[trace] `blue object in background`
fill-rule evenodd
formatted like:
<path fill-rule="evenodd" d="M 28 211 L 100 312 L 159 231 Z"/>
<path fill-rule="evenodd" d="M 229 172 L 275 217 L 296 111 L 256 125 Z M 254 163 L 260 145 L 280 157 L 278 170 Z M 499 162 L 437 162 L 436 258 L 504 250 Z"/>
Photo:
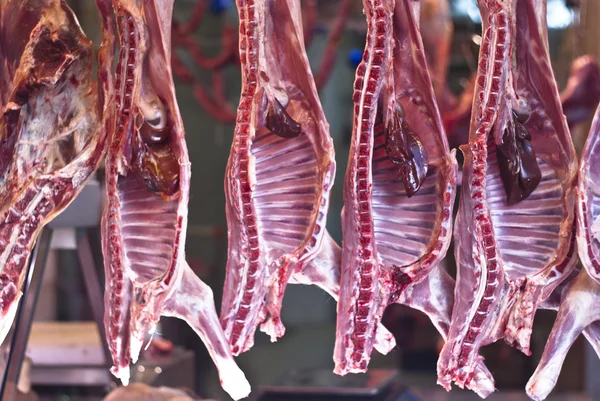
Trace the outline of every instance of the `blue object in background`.
<path fill-rule="evenodd" d="M 360 63 L 362 60 L 363 54 L 363 50 L 358 48 L 355 48 L 349 51 L 349 61 L 352 66 L 352 67 L 357 68 Z"/>
<path fill-rule="evenodd" d="M 226 10 L 230 7 L 232 6 L 232 0 L 212 0 L 210 8 L 212 13 L 217 14 L 219 14 Z"/>
<path fill-rule="evenodd" d="M 404 393 L 395 401 L 421 401 L 417 396 L 413 394 L 409 391 L 408 391 Z"/>

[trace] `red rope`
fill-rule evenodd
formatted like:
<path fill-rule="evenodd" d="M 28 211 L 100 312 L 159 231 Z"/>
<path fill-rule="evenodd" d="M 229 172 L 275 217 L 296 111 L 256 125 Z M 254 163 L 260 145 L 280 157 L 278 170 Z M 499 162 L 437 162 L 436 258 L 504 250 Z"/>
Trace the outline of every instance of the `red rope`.
<path fill-rule="evenodd" d="M 225 95 L 225 88 L 224 69 L 229 65 L 239 66 L 238 31 L 231 25 L 226 23 L 221 34 L 221 48 L 218 54 L 213 57 L 206 56 L 194 35 L 200 26 L 205 15 L 208 2 L 207 0 L 198 0 L 195 5 L 190 17 L 186 22 L 173 21 L 172 38 L 173 51 L 172 56 L 172 66 L 173 74 L 183 82 L 192 86 L 195 99 L 205 111 L 222 123 L 234 123 L 236 119 L 236 108 L 229 103 Z M 321 89 L 329 78 L 335 62 L 337 48 L 351 10 L 351 0 L 343 0 L 339 12 L 329 36 L 321 65 L 315 76 L 317 88 Z M 307 48 L 311 43 L 317 19 L 317 0 L 305 0 L 303 16 L 305 43 Z M 210 70 L 212 74 L 211 79 L 210 94 L 176 52 L 178 50 L 188 55 L 194 65 L 193 69 Z"/>

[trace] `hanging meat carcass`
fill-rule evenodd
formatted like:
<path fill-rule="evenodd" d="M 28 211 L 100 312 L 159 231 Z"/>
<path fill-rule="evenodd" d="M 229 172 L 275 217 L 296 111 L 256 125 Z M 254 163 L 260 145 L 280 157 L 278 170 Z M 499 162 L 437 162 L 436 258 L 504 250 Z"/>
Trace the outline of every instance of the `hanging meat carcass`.
<path fill-rule="evenodd" d="M 98 127 L 100 113 L 96 88 L 92 84 L 93 47 L 83 33 L 75 16 L 64 1 L 56 0 L 27 1 L 21 0 L 5 0 L 0 3 L 0 93 L 2 117 L 0 121 L 0 270 L 0 306 L 0 342 L 4 340 L 12 324 L 17 308 L 31 250 L 42 228 L 64 210 L 82 190 L 95 171 L 104 152 L 105 138 Z"/>
<path fill-rule="evenodd" d="M 340 299 L 338 307 L 337 332 L 334 358 L 338 375 L 366 371 L 373 345 L 372 335 L 387 305 L 394 302 L 403 303 L 426 312 L 444 337 L 448 330 L 453 286 L 452 279 L 438 265 L 448 249 L 452 227 L 452 213 L 455 191 L 457 168 L 454 154 L 449 151 L 427 68 L 419 30 L 419 2 L 411 1 L 363 1 L 368 24 L 367 42 L 363 60 L 357 70 L 354 89 L 354 128 L 344 190 L 343 229 L 343 244 Z M 473 389 L 485 396 L 493 388 L 489 371 L 481 364 L 479 381 Z"/>
<path fill-rule="evenodd" d="M 600 357 L 600 313 L 596 308 L 587 306 L 596 304 L 600 293 L 600 167 L 600 107 L 598 107 L 581 159 L 577 189 L 577 241 L 578 253 L 584 267 L 573 281 L 568 284 L 563 291 L 557 316 L 540 361 L 534 374 L 527 384 L 527 394 L 536 401 L 544 400 L 555 386 L 565 358 L 573 343 L 582 332 Z"/>
<path fill-rule="evenodd" d="M 545 0 L 517 0 L 505 2 L 481 0 L 479 4 L 483 23 L 483 35 L 474 101 L 469 144 L 461 147 L 465 157 L 461 198 L 455 226 L 455 250 L 458 267 L 457 282 L 450 334 L 438 361 L 438 382 L 449 390 L 452 380 L 460 386 L 469 385 L 476 365 L 481 359 L 479 348 L 504 337 L 506 342 L 529 354 L 529 344 L 534 315 L 537 309 L 570 273 L 576 260 L 574 226 L 575 179 L 577 171 L 577 161 L 561 105 L 548 54 Z"/>
<path fill-rule="evenodd" d="M 225 178 L 226 207 L 229 235 L 229 251 L 221 314 L 221 320 L 235 356 L 252 348 L 256 329 L 259 325 L 274 341 L 285 333 L 285 329 L 280 319 L 281 304 L 287 283 L 312 284 L 320 286 L 337 299 L 339 288 L 339 265 L 331 262 L 339 259 L 339 249 L 327 232 L 325 226 L 329 204 L 329 197 L 335 174 L 334 149 L 327 122 L 320 103 L 304 46 L 300 5 L 299 0 L 239 0 L 237 4 L 240 17 L 240 50 L 242 70 L 242 88 L 237 121 Z M 392 335 L 381 326 L 377 336 L 378 349 L 385 354 L 395 346 Z"/>
<path fill-rule="evenodd" d="M 129 364 L 136 361 L 147 335 L 153 331 L 161 315 L 177 317 L 186 321 L 202 339 L 218 368 L 222 387 L 236 400 L 249 394 L 249 385 L 233 358 L 216 313 L 211 289 L 198 278 L 185 261 L 185 247 L 190 179 L 190 168 L 183 126 L 176 99 L 170 66 L 172 1 L 97 0 L 97 4 L 102 17 L 103 41 L 99 69 L 108 93 L 104 123 L 110 139 L 106 160 L 107 197 L 102 226 L 106 281 L 105 304 L 105 320 L 108 344 L 113 357 L 113 373 L 125 383 L 129 381 Z M 115 18 L 120 42 L 120 48 L 114 79 L 112 70 L 115 44 Z"/>

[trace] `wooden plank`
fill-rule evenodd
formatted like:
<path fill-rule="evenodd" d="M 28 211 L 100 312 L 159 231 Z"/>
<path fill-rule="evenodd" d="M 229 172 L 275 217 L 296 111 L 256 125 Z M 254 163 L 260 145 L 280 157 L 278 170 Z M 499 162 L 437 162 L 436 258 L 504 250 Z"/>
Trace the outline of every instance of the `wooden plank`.
<path fill-rule="evenodd" d="M 66 365 L 75 365 L 98 366 L 104 364 L 104 357 L 101 340 L 95 322 L 35 322 L 32 327 L 28 347 L 27 354 L 36 366 L 43 365 L 59 366 Z"/>

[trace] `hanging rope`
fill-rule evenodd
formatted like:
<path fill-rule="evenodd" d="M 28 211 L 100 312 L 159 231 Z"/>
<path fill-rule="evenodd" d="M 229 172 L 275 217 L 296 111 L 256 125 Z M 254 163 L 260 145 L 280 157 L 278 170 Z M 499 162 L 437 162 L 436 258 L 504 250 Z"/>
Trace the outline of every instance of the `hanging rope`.
<path fill-rule="evenodd" d="M 222 123 L 235 123 L 236 115 L 236 107 L 229 102 L 226 97 L 226 86 L 224 70 L 229 66 L 239 66 L 238 31 L 230 22 L 226 22 L 221 33 L 221 44 L 219 53 L 212 57 L 206 55 L 199 42 L 196 35 L 209 8 L 211 13 L 220 14 L 231 6 L 231 2 L 222 0 L 197 0 L 187 22 L 174 19 L 172 34 L 172 70 L 176 78 L 192 87 L 194 97 L 200 106 L 215 119 Z M 329 78 L 336 59 L 337 49 L 351 11 L 351 0 L 342 0 L 338 12 L 328 36 L 323 57 L 319 68 L 315 75 L 315 81 L 319 91 L 324 86 Z M 303 0 L 303 26 L 306 48 L 310 47 L 317 26 L 317 0 Z M 199 70 L 210 71 L 210 82 L 208 89 L 198 80 L 196 75 Z M 183 54 L 187 55 L 192 65 L 186 65 L 182 58 Z"/>

